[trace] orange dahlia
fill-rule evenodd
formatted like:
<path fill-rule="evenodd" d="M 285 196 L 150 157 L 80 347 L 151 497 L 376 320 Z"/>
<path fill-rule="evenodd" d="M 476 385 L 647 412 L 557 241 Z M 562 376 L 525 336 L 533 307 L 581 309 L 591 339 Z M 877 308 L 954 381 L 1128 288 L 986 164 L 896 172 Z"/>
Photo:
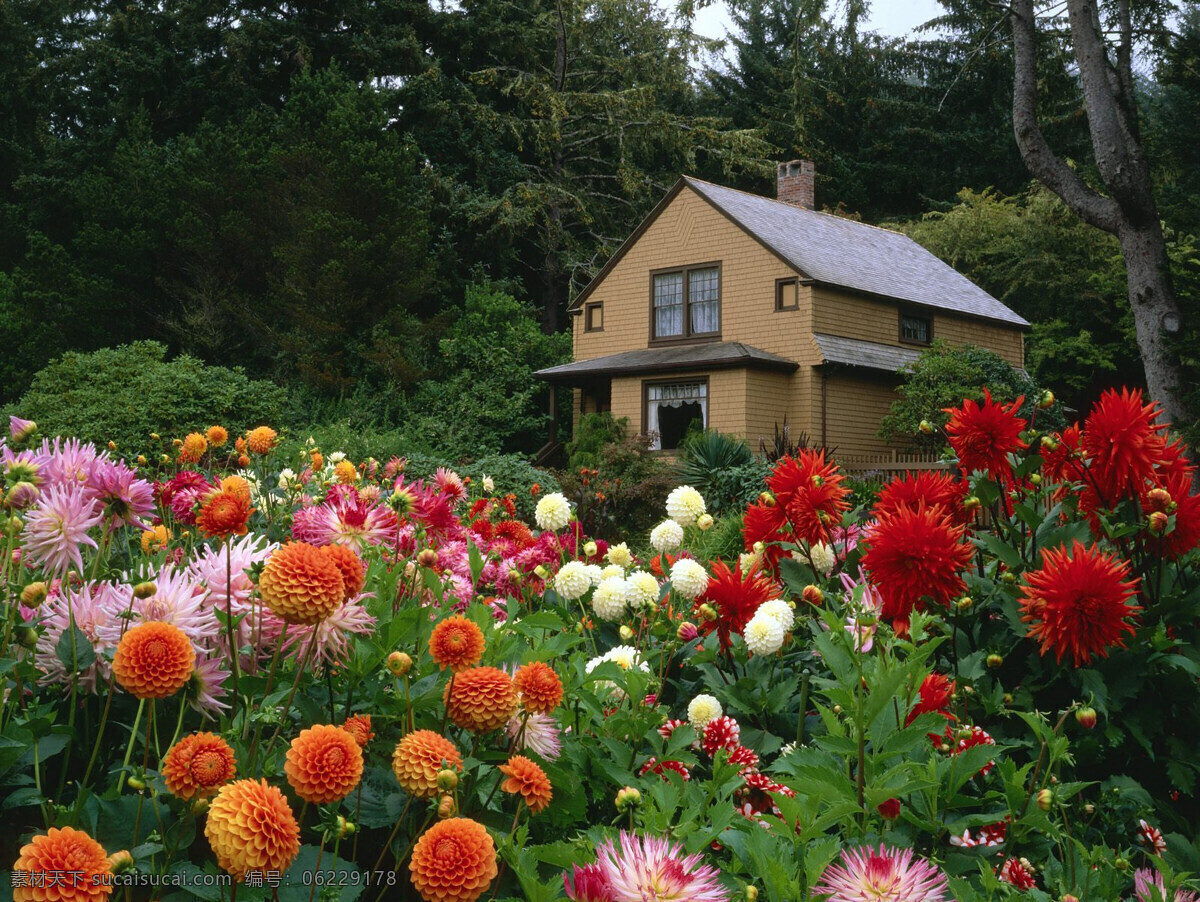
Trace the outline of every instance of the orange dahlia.
<path fill-rule="evenodd" d="M 352 735 L 360 748 L 364 748 L 375 735 L 371 728 L 371 716 L 367 714 L 357 714 L 348 718 L 340 727 Z"/>
<path fill-rule="evenodd" d="M 164 525 L 159 524 L 148 530 L 144 531 L 141 536 L 141 546 L 144 554 L 152 555 L 165 550 L 173 536 L 170 530 Z"/>
<path fill-rule="evenodd" d="M 246 437 L 246 445 L 253 454 L 267 455 L 275 446 L 278 436 L 275 430 L 267 426 L 260 426 L 250 431 Z"/>
<path fill-rule="evenodd" d="M 13 872 L 24 872 L 28 877 L 21 886 L 14 878 L 12 897 L 15 902 L 96 902 L 110 898 L 113 886 L 106 881 L 112 870 L 111 863 L 104 848 L 86 832 L 69 827 L 49 829 L 48 833 L 34 836 L 29 843 L 23 846 L 13 867 Z"/>
<path fill-rule="evenodd" d="M 554 670 L 544 662 L 533 662 L 518 668 L 514 678 L 514 684 L 520 695 L 521 702 L 525 710 L 531 713 L 551 713 L 561 702 L 564 694 L 562 684 Z"/>
<path fill-rule="evenodd" d="M 947 440 L 957 455 L 960 468 L 966 473 L 985 470 L 992 479 L 999 480 L 1012 473 L 1007 455 L 1028 447 L 1019 436 L 1027 422 L 1017 414 L 1024 400 L 1024 395 L 1007 405 L 994 402 L 989 389 L 983 388 L 983 404 L 966 398 L 961 407 L 943 409 L 951 416 L 946 426 Z"/>
<path fill-rule="evenodd" d="M 344 581 L 344 600 L 348 601 L 361 593 L 365 584 L 366 566 L 362 560 L 351 548 L 340 545 L 323 546 L 323 551 L 335 565 L 341 573 Z"/>
<path fill-rule="evenodd" d="M 340 569 L 323 549 L 303 542 L 292 542 L 276 550 L 267 561 L 259 580 L 259 591 L 264 601 L 274 614 L 290 624 L 312 625 L 321 622 L 345 601 L 345 582 Z"/>
<path fill-rule="evenodd" d="M 438 793 L 437 778 L 438 772 L 443 769 L 462 770 L 462 757 L 452 741 L 431 730 L 418 730 L 402 737 L 395 750 L 393 760 L 393 769 L 399 784 L 409 795 L 419 798 L 431 798 Z"/>
<path fill-rule="evenodd" d="M 436 624 L 430 636 L 429 649 L 432 657 L 441 669 L 449 668 L 456 673 L 477 665 L 481 659 L 485 645 L 484 635 L 475 623 L 461 615 L 454 615 Z"/>
<path fill-rule="evenodd" d="M 206 433 L 206 437 L 209 444 L 213 447 L 222 447 L 227 443 L 229 436 L 228 431 L 222 426 L 218 425 L 214 425 L 209 427 Z"/>
<path fill-rule="evenodd" d="M 1123 633 L 1134 634 L 1134 626 L 1126 619 L 1142 609 L 1129 601 L 1136 595 L 1139 579 L 1129 579 L 1130 564 L 1102 551 L 1096 546 L 1086 547 L 1076 539 L 1071 548 L 1046 549 L 1041 569 L 1027 574 L 1021 600 L 1022 620 L 1030 625 L 1028 636 L 1040 641 L 1041 655 L 1053 650 L 1058 661 L 1070 654 L 1076 666 L 1084 666 L 1093 655 L 1106 656 L 1110 646 L 1124 647 Z"/>
<path fill-rule="evenodd" d="M 336 482 L 340 484 L 352 484 L 357 481 L 359 475 L 356 467 L 351 461 L 343 459 L 336 464 L 334 468 L 334 477 Z"/>
<path fill-rule="evenodd" d="M 540 766 L 525 756 L 512 755 L 506 764 L 499 767 L 500 772 L 507 777 L 501 784 L 501 789 L 505 792 L 520 795 L 535 815 L 547 807 L 552 798 L 552 788 L 550 780 Z"/>
<path fill-rule="evenodd" d="M 236 762 L 233 750 L 224 739 L 210 732 L 200 732 L 183 738 L 168 750 L 162 761 L 161 770 L 168 789 L 175 796 L 186 801 L 196 797 L 205 798 L 216 794 L 220 786 L 232 779 L 236 772 Z"/>
<path fill-rule="evenodd" d="M 474 902 L 481 897 L 498 873 L 494 843 L 486 829 L 476 821 L 464 818 L 450 818 L 436 823 L 420 837 L 413 849 L 410 866 L 413 884 L 425 902 Z"/>
<path fill-rule="evenodd" d="M 302 731 L 291 744 L 286 756 L 284 770 L 289 783 L 300 799 L 316 804 L 325 804 L 343 799 L 352 792 L 361 780 L 363 769 L 362 751 L 355 737 L 348 731 L 339 726 L 327 725 L 315 725 Z"/>
<path fill-rule="evenodd" d="M 213 492 L 204 497 L 196 521 L 198 527 L 205 536 L 211 538 L 226 538 L 230 536 L 246 534 L 249 516 L 253 511 L 248 498 L 222 488 L 222 491 Z"/>
<path fill-rule="evenodd" d="M 221 491 L 229 493 L 244 499 L 248 504 L 251 499 L 251 491 L 249 482 L 243 477 L 235 474 L 231 474 L 222 478 L 220 482 Z"/>
<path fill-rule="evenodd" d="M 491 667 L 476 667 L 455 674 L 444 693 L 444 702 L 449 718 L 457 725 L 478 734 L 488 733 L 505 725 L 516 710 L 518 703 L 517 691 L 511 678 L 504 671 Z"/>
<path fill-rule="evenodd" d="M 319 470 L 323 469 L 325 461 L 322 453 L 318 450 L 315 449 L 310 452 L 310 459 L 312 470 Z"/>
<path fill-rule="evenodd" d="M 187 462 L 196 462 L 200 460 L 208 449 L 208 443 L 204 435 L 197 433 L 189 433 L 183 441 L 180 453 L 180 460 Z"/>
<path fill-rule="evenodd" d="M 265 870 L 284 871 L 289 867 L 299 850 L 299 825 L 282 791 L 263 780 L 243 779 L 222 787 L 208 809 L 205 834 L 217 858 L 218 864 L 240 882 L 248 870 Z"/>
<path fill-rule="evenodd" d="M 168 698 L 186 685 L 194 670 L 195 654 L 191 641 L 180 629 L 172 624 L 159 621 L 147 621 L 126 631 L 120 640 L 112 664 L 112 670 L 121 686 L 139 699 Z"/>

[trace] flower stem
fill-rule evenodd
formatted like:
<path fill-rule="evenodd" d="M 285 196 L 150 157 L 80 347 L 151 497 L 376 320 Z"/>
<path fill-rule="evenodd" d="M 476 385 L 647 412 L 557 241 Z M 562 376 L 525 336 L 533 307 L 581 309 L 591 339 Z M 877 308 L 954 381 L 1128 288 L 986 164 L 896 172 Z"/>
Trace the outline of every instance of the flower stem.
<path fill-rule="evenodd" d="M 127 777 L 129 763 L 131 758 L 134 741 L 137 735 L 138 728 L 146 703 L 146 699 L 141 699 L 138 706 L 123 762 L 122 769 L 118 784 L 118 793 L 122 791 Z"/>
<path fill-rule="evenodd" d="M 281 719 L 264 753 L 264 759 L 268 757 L 283 728 L 284 724 L 287 720 L 298 686 L 301 677 L 307 667 L 316 643 L 318 635 L 317 624 L 314 624 L 311 638 L 304 654 L 296 669 L 296 674 L 282 713 Z"/>

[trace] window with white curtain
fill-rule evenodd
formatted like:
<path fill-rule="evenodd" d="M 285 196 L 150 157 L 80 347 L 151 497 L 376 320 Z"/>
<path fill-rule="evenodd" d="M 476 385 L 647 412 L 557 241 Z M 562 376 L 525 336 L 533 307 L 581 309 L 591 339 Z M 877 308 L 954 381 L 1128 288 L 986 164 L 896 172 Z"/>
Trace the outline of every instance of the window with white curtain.
<path fill-rule="evenodd" d="M 646 405 L 645 432 L 651 439 L 650 450 L 672 450 L 678 448 L 688 433 L 693 428 L 706 429 L 708 420 L 708 386 L 706 381 L 692 381 L 675 383 L 652 383 L 645 386 Z"/>
<path fill-rule="evenodd" d="M 720 334 L 720 268 L 715 264 L 669 272 L 655 273 L 652 280 L 653 339 L 682 339 Z"/>

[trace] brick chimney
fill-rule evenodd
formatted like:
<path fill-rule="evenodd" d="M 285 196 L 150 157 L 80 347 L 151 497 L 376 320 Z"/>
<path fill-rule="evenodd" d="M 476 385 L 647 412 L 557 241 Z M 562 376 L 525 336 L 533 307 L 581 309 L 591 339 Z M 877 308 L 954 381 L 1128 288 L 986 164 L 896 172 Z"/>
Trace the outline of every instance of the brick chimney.
<path fill-rule="evenodd" d="M 814 163 L 810 160 L 795 160 L 777 165 L 777 200 L 798 206 L 810 210 L 814 209 Z"/>

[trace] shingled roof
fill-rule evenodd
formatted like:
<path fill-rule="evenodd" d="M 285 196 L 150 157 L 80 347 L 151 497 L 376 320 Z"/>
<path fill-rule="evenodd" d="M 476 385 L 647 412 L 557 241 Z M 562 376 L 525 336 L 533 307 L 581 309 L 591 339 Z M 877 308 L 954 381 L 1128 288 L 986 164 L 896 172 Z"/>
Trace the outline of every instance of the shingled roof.
<path fill-rule="evenodd" d="M 684 185 L 688 187 L 803 276 L 818 283 L 1027 328 L 1029 322 L 907 236 L 901 233 L 683 176 L 571 306 L 577 307 Z"/>
<path fill-rule="evenodd" d="M 746 368 L 790 372 L 799 368 L 796 362 L 739 342 L 708 342 L 699 344 L 628 351 L 551 367 L 537 371 L 534 375 L 544 380 L 569 384 L 578 380 L 600 376 L 607 377 L 640 373 L 656 373 L 696 369 Z"/>

